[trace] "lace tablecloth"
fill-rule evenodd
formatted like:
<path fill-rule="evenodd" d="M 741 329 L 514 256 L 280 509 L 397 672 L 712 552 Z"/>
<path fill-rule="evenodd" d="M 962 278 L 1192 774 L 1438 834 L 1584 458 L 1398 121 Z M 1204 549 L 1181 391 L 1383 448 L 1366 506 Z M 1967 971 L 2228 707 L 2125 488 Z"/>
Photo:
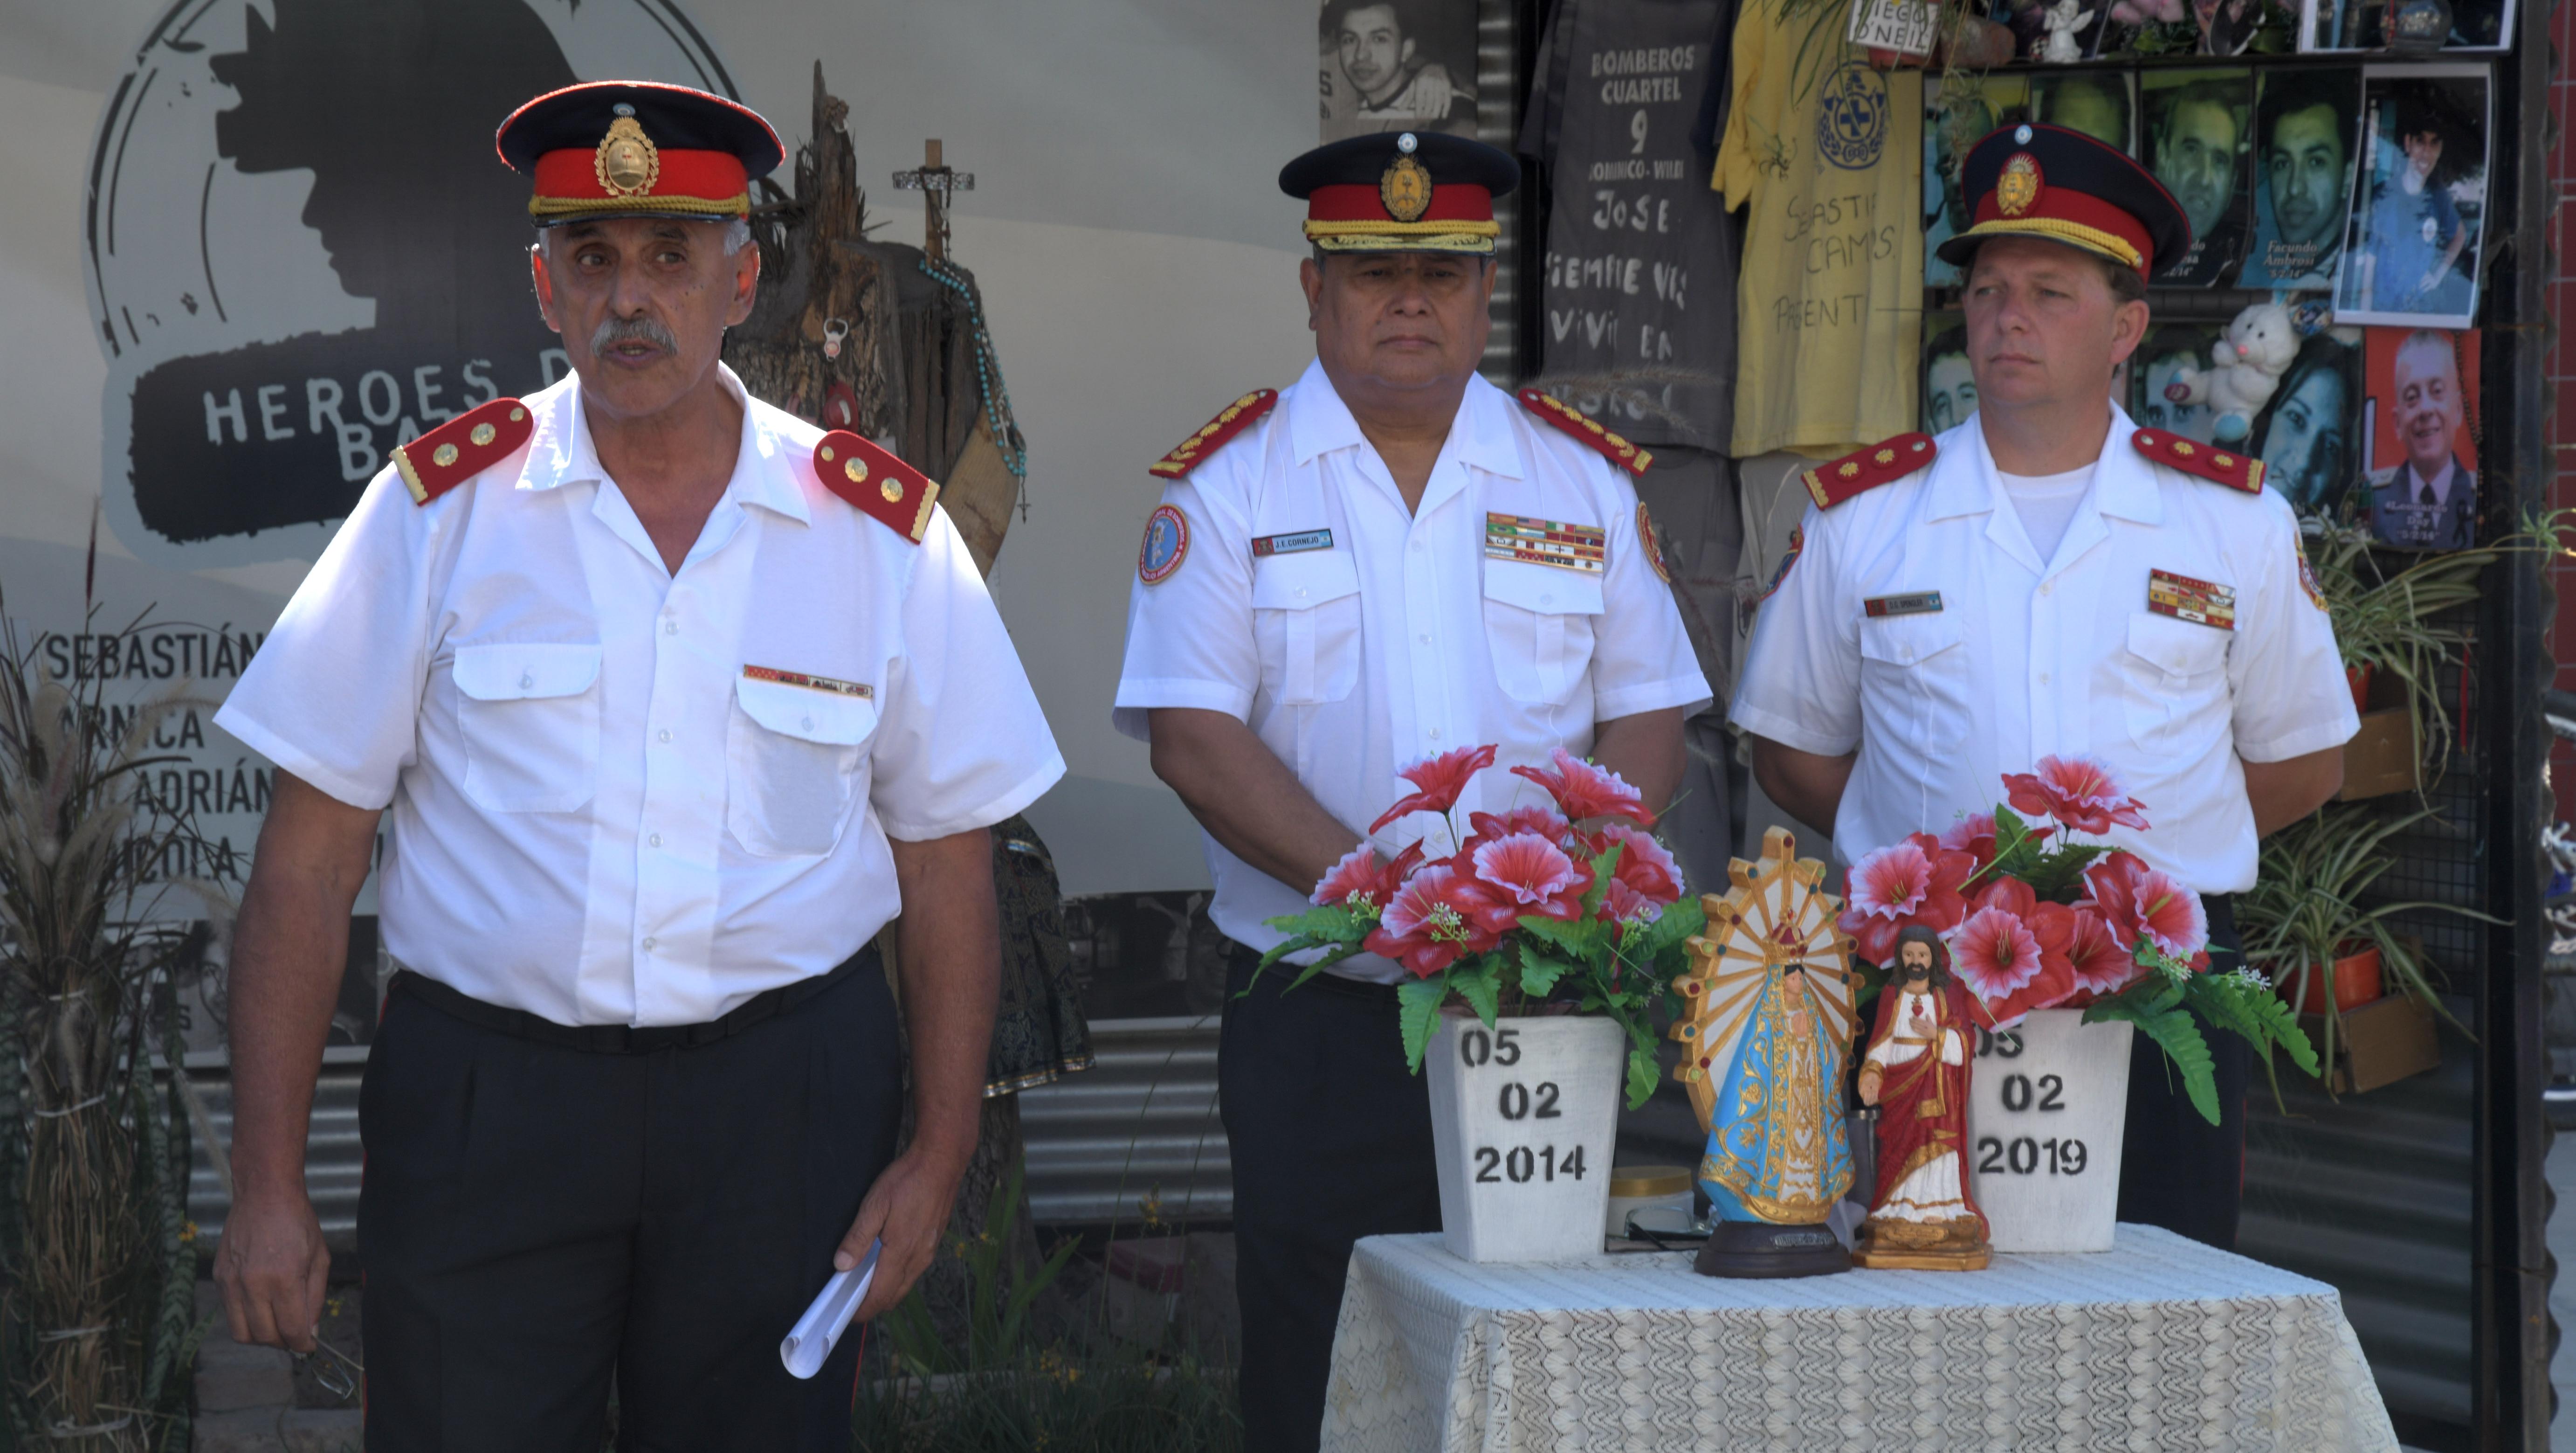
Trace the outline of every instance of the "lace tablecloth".
<path fill-rule="evenodd" d="M 2324 1453 L 2393 1453 L 2398 1444 L 2335 1289 L 2147 1226 L 2121 1225 L 2111 1253 L 1999 1256 L 1985 1272 L 1862 1271 L 1800 1280 L 1725 1280 L 1694 1275 L 1688 1254 L 1607 1255 L 1551 1265 L 1473 1265 L 1450 1256 L 1437 1235 L 1362 1240 L 1351 1263 L 1336 1339 L 1322 1442 L 1328 1453 L 1724 1448 L 1896 1453 L 1900 1450 L 2313 1450 Z"/>

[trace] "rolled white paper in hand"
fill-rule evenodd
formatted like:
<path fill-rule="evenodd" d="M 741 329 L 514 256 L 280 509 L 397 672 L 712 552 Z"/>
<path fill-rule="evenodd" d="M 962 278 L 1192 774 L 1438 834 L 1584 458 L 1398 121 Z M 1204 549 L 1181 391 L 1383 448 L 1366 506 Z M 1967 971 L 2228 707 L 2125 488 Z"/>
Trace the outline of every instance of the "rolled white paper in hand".
<path fill-rule="evenodd" d="M 856 1267 L 833 1275 L 781 1343 L 780 1355 L 787 1372 L 799 1379 L 811 1379 L 826 1361 L 868 1291 L 883 1245 L 879 1238 Z"/>

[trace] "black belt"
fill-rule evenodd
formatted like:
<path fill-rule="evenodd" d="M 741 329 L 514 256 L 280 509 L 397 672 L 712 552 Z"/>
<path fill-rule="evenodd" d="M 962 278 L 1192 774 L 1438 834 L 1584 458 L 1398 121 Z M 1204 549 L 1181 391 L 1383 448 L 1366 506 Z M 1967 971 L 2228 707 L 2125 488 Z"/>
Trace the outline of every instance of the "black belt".
<path fill-rule="evenodd" d="M 873 941 L 826 974 L 762 992 L 715 1021 L 679 1026 L 564 1025 L 532 1013 L 487 1003 L 412 970 L 397 973 L 388 991 L 416 996 L 424 1004 L 470 1024 L 538 1043 L 592 1053 L 630 1054 L 709 1046 L 796 1008 L 864 970 L 878 969 L 881 958 Z"/>

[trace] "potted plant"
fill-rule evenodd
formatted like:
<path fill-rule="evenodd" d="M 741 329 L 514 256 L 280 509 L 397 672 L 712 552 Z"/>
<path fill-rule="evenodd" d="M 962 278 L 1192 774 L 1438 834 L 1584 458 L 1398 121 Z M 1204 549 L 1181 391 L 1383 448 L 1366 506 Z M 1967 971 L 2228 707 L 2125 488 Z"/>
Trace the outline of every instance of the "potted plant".
<path fill-rule="evenodd" d="M 2354 523 L 2309 522 L 2313 537 L 2306 542 L 2310 573 L 2331 619 L 2341 657 L 2361 710 L 2372 682 L 2389 679 L 2400 687 L 2420 762 L 2438 765 L 2448 753 L 2451 726 L 2436 675 L 2442 665 L 2456 658 L 2467 639 L 2464 629 L 2432 624 L 2439 615 L 2478 599 L 2478 576 L 2514 544 L 2511 540 L 2479 549 L 2422 555 L 2392 574 L 2384 569 L 2369 531 Z"/>
<path fill-rule="evenodd" d="M 1544 789 L 1549 803 L 1469 814 L 1463 832 L 1455 809 L 1471 779 L 1497 762 L 1495 745 L 1450 751 L 1402 770 L 1415 789 L 1369 827 L 1372 836 L 1416 812 L 1437 815 L 1428 833 L 1389 859 L 1365 841 L 1316 884 L 1311 911 L 1270 921 L 1291 936 L 1264 956 L 1263 967 L 1311 951 L 1291 990 L 1328 966 L 1365 950 L 1399 962 L 1415 977 L 1398 988 L 1403 1046 L 1416 1073 L 1428 1059 L 1444 1229 L 1453 1253 L 1477 1261 L 1549 1260 L 1599 1252 L 1621 1084 L 1631 1108 L 1644 1104 L 1659 1080 L 1655 1015 L 1669 1010 L 1670 985 L 1687 963 L 1686 941 L 1704 925 L 1701 906 L 1685 899 L 1677 863 L 1649 833 L 1654 821 L 1636 790 L 1615 774 L 1557 750 L 1548 769 L 1516 764 L 1509 772 Z"/>
<path fill-rule="evenodd" d="M 1964 820 L 1941 838 L 1916 833 L 1853 864 L 1840 926 L 1855 937 L 1857 956 L 1883 972 L 1902 929 L 1933 928 L 1948 946 L 1951 970 L 1985 1016 L 1970 1104 L 1973 1170 L 1995 1250 L 2102 1250 L 2112 1244 L 2132 1026 L 2165 1053 L 2197 1113 L 2214 1125 L 2221 1117 L 2205 1026 L 2251 1041 L 2267 1066 L 2276 1047 L 2314 1074 L 2314 1049 L 2266 978 L 2250 972 L 2210 973 L 2206 911 L 2195 891 L 2133 854 L 2096 839 L 2114 826 L 2146 830 L 2145 805 L 2127 796 L 2107 766 L 2095 759 L 2043 757 L 2032 774 L 2004 774 L 2007 802 Z"/>
<path fill-rule="evenodd" d="M 2416 941 L 2396 931 L 2390 920 L 2413 911 L 2441 911 L 2492 922 L 2488 916 L 2466 908 L 2424 901 L 2392 902 L 2363 907 L 2360 902 L 2396 864 L 2390 841 L 2433 814 L 2431 808 L 2396 816 L 2362 804 L 2329 805 L 2319 813 L 2275 833 L 2262 843 L 2257 883 L 2237 899 L 2237 916 L 2248 960 L 2291 1002 L 2323 1019 L 2323 1065 L 2337 1064 L 2339 1032 L 2346 1014 L 2380 998 L 2380 989 L 2364 993 L 2368 980 L 2417 1002 L 2423 1015 L 2438 1014 L 2468 1033 L 2441 1005 Z"/>

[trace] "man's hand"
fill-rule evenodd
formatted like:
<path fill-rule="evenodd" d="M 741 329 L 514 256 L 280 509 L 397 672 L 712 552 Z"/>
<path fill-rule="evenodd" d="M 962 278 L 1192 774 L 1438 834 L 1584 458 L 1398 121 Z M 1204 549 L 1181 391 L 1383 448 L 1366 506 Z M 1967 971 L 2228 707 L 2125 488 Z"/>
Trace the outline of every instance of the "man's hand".
<path fill-rule="evenodd" d="M 956 1191 L 966 1164 L 966 1158 L 933 1154 L 918 1143 L 895 1160 L 872 1185 L 833 1259 L 836 1272 L 858 1266 L 872 1242 L 882 1238 L 884 1245 L 867 1295 L 854 1316 L 855 1321 L 867 1322 L 898 1304 L 933 1261 L 948 1223 Z"/>
<path fill-rule="evenodd" d="M 1879 1103 L 1883 1082 L 1883 1072 L 1877 1063 L 1873 1062 L 1866 1065 L 1861 1072 L 1858 1083 L 1858 1095 L 1864 1106 L 1874 1106 Z"/>
<path fill-rule="evenodd" d="M 890 842 L 904 910 L 897 927 L 897 969 L 911 1055 L 915 1130 L 912 1145 L 878 1176 L 835 1255 L 835 1270 L 848 1270 L 864 1257 L 872 1239 L 886 1241 L 869 1293 L 854 1317 L 868 1321 L 900 1300 L 935 1257 L 959 1181 L 976 1147 L 998 992 L 1000 945 L 989 830 L 977 828 L 937 839 Z"/>
<path fill-rule="evenodd" d="M 229 1030 L 235 1114 L 230 1158 L 236 1194 L 218 1253 L 217 1277 L 235 1340 L 311 1350 L 330 1263 L 305 1187 L 304 1162 L 312 1096 L 345 963 L 351 905 L 371 866 L 378 810 L 350 806 L 280 769 L 269 813 L 262 826 L 231 953 Z"/>
<path fill-rule="evenodd" d="M 1800 822 L 1821 833 L 1832 833 L 1840 802 L 1856 764 L 1857 752 L 1831 758 L 1794 748 L 1758 735 L 1752 736 L 1752 773 L 1766 795 Z"/>
<path fill-rule="evenodd" d="M 1148 711 L 1152 771 L 1176 793 L 1201 826 L 1245 863 L 1305 895 L 1362 836 L 1331 816 L 1271 749 L 1243 722 L 1220 712 L 1186 708 L 1159 708 Z"/>
<path fill-rule="evenodd" d="M 2269 763 L 2243 762 L 2244 784 L 2259 839 L 2310 815 L 2332 798 L 2341 787 L 2343 776 L 2343 749 L 2340 745 L 2304 755 Z"/>
<path fill-rule="evenodd" d="M 330 1257 L 309 1198 L 301 1190 L 245 1192 L 228 1211 L 214 1276 L 222 1292 L 230 1334 L 237 1343 L 283 1346 L 298 1352 L 311 1352 L 326 1293 Z"/>

